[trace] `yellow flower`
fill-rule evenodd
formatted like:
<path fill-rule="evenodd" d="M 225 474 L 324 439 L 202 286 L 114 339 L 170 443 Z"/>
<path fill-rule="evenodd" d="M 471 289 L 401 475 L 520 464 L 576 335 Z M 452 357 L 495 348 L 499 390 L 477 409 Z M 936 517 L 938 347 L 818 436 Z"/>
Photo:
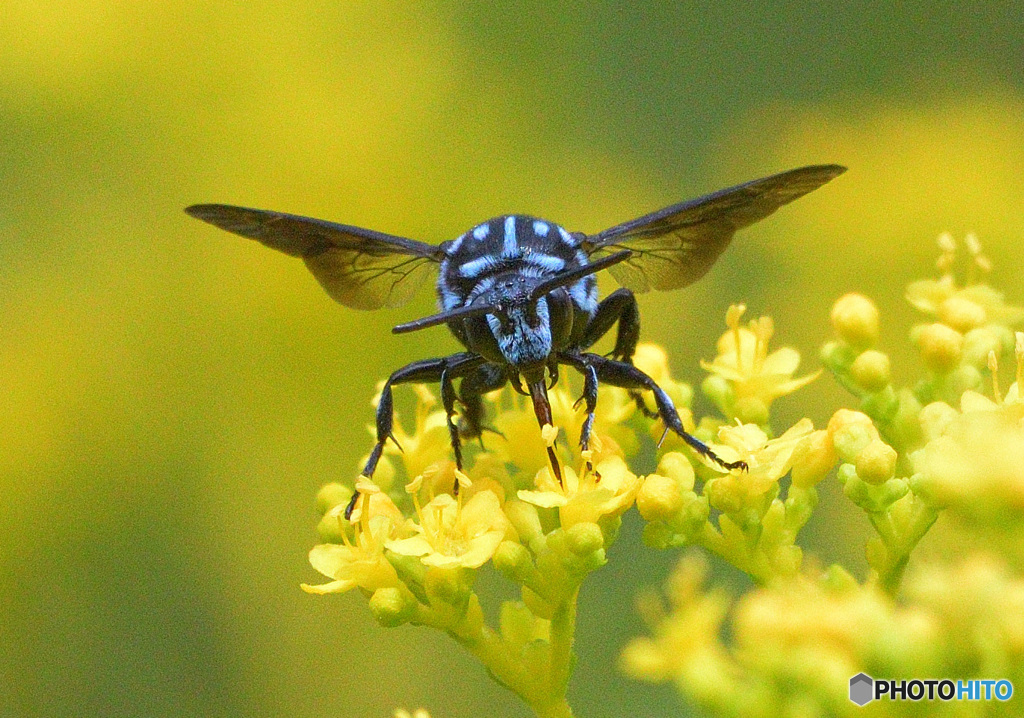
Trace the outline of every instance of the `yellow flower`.
<path fill-rule="evenodd" d="M 712 449 L 725 461 L 746 461 L 747 471 L 735 471 L 710 479 L 706 485 L 712 505 L 723 510 L 732 511 L 748 504 L 749 500 L 763 495 L 782 477 L 789 471 L 793 464 L 794 453 L 800 443 L 813 432 L 813 423 L 805 417 L 778 438 L 769 440 L 762 428 L 752 424 L 720 427 L 718 436 L 719 442 L 712 445 Z M 705 459 L 714 469 L 718 466 Z"/>
<path fill-rule="evenodd" d="M 399 586 L 397 574 L 384 554 L 386 542 L 397 535 L 405 518 L 388 496 L 367 482 L 360 482 L 358 488 L 362 495 L 352 518 L 355 523 L 354 540 L 349 544 L 343 513 L 346 505 L 340 504 L 329 511 L 327 517 L 335 516 L 341 525 L 341 535 L 346 542 L 342 545 L 330 543 L 314 546 L 309 553 L 310 563 L 317 571 L 334 580 L 325 584 L 316 585 L 302 584 L 301 588 L 309 593 L 320 594 L 345 592 L 357 586 L 371 591 L 381 588 Z"/>
<path fill-rule="evenodd" d="M 909 664 L 909 658 L 937 652 L 938 626 L 932 616 L 916 607 L 901 609 L 874 585 L 858 586 L 847 574 L 843 578 L 849 585 L 833 587 L 805 576 L 748 593 L 737 605 L 732 624 L 735 641 L 735 655 L 740 656 L 745 668 L 767 680 L 780 680 L 789 683 L 787 691 L 797 703 L 816 695 L 828 703 L 832 696 L 845 696 L 850 677 L 863 670 L 870 658 L 888 649 Z M 815 714 L 829 714 L 827 710 Z"/>
<path fill-rule="evenodd" d="M 570 466 L 563 467 L 563 485 L 559 485 L 547 468 L 541 469 L 536 476 L 537 490 L 519 490 L 518 499 L 542 508 L 559 508 L 560 526 L 566 528 L 581 522 L 596 523 L 600 518 L 619 516 L 631 507 L 643 481 L 630 471 L 621 457 L 610 456 L 598 462 L 592 471 L 585 472 L 581 478 Z"/>
<path fill-rule="evenodd" d="M 704 384 L 705 391 L 728 417 L 759 424 L 766 424 L 771 403 L 777 398 L 791 393 L 817 378 L 821 370 L 794 380 L 793 376 L 799 365 L 801 355 L 794 349 L 785 347 L 768 354 L 768 344 L 775 330 L 769 316 L 750 322 L 749 328 L 740 326 L 740 318 L 747 308 L 743 305 L 732 305 L 727 313 L 727 323 L 729 330 L 722 335 L 717 344 L 718 354 L 712 362 L 701 361 L 701 366 L 713 375 Z"/>
<path fill-rule="evenodd" d="M 488 561 L 512 527 L 502 510 L 498 495 L 487 489 L 477 492 L 463 504 L 463 498 L 457 499 L 448 494 L 438 495 L 422 508 L 417 504 L 418 522 L 410 527 L 417 533 L 410 537 L 386 542 L 387 548 L 397 554 L 419 557 L 425 565 L 446 568 L 460 567 L 477 568 Z"/>
<path fill-rule="evenodd" d="M 983 283 L 959 288 L 950 274 L 936 280 L 922 280 L 911 283 L 906 290 L 906 298 L 916 308 L 935 317 L 944 324 L 962 333 L 989 324 L 997 324 L 1008 327 L 1018 323 L 1024 318 L 1024 308 L 1005 304 L 1002 293 Z"/>
<path fill-rule="evenodd" d="M 718 637 L 729 606 L 728 595 L 721 589 L 709 592 L 703 591 L 702 586 L 708 571 L 707 560 L 698 554 L 689 554 L 679 563 L 667 585 L 669 613 L 657 594 L 649 593 L 641 596 L 638 607 L 653 634 L 652 638 L 637 638 L 626 646 L 621 657 L 622 669 L 631 677 L 651 682 L 675 681 L 682 687 L 698 689 L 732 676 L 734 672 L 733 661 Z M 728 685 L 721 685 L 720 690 L 727 691 Z"/>
<path fill-rule="evenodd" d="M 584 406 L 576 404 L 565 376 L 548 394 L 554 423 L 550 430 L 539 427 L 531 404 L 507 389 L 511 407 L 502 408 L 493 422 L 504 437 L 488 438 L 488 450 L 503 462 L 516 467 L 522 485 L 534 477 L 540 469 L 548 465 L 546 448 L 554 430 L 558 432 L 554 446 L 562 461 L 575 464 L 580 457 L 578 441 L 586 415 Z M 634 451 L 637 444 L 635 435 L 632 430 L 621 424 L 635 412 L 635 405 L 624 390 L 611 387 L 599 387 L 597 407 L 591 443 L 594 459 L 599 460 L 609 455 L 622 455 L 624 447 Z"/>
<path fill-rule="evenodd" d="M 692 399 L 692 390 L 688 384 L 675 380 L 671 374 L 667 353 L 663 347 L 652 343 L 639 343 L 633 358 L 634 365 L 653 379 L 658 386 L 664 390 L 674 402 L 677 409 L 682 410 L 690 404 Z M 629 416 L 618 419 L 623 420 Z"/>
<path fill-rule="evenodd" d="M 987 523 L 998 523 L 1013 515 L 1019 522 L 1024 515 L 1024 405 L 1008 394 L 1008 401 L 997 402 L 973 391 L 967 391 L 961 398 L 961 413 L 945 412 L 943 421 L 928 444 L 911 455 L 916 490 L 937 506 L 948 507 L 957 514 Z"/>

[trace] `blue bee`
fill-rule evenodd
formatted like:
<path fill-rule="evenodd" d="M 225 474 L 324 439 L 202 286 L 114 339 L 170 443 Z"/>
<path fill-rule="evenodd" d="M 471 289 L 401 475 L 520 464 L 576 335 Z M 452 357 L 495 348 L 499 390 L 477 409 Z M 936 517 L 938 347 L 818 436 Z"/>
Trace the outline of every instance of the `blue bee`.
<path fill-rule="evenodd" d="M 732 239 L 733 234 L 845 172 L 844 166 L 820 165 L 799 168 L 746 183 L 665 208 L 592 235 L 569 231 L 555 223 L 525 215 L 506 215 L 488 220 L 453 240 L 434 245 L 360 228 L 289 214 L 217 204 L 187 207 L 187 214 L 303 260 L 330 296 L 341 304 L 360 310 L 399 306 L 411 297 L 428 271 L 436 266 L 439 313 L 394 327 L 395 334 L 445 324 L 466 350 L 449 356 L 416 361 L 393 372 L 385 384 L 376 413 L 376 443 L 361 474 L 371 479 L 393 427 L 393 385 L 412 382 L 439 382 L 456 465 L 462 469 L 461 440 L 480 436 L 483 426 L 482 395 L 510 383 L 519 392 L 530 396 L 539 425 L 552 423 L 547 389 L 557 381 L 559 365 L 571 366 L 585 377 L 582 397 L 587 413 L 579 441 L 585 451 L 591 436 L 599 382 L 628 389 L 640 410 L 683 438 L 696 451 L 728 469 L 747 468 L 743 462 L 725 462 L 685 430 L 670 397 L 631 362 L 639 337 L 639 314 L 634 292 L 682 288 L 703 276 Z M 599 302 L 595 273 L 608 268 L 623 287 Z M 586 351 L 617 324 L 614 348 L 608 357 Z M 561 481 L 561 472 L 553 448 L 547 448 L 553 474 Z M 647 407 L 643 392 L 653 394 L 656 410 Z M 359 493 L 353 496 L 345 515 L 350 515 Z M 461 418 L 456 423 L 456 401 L 462 404 Z"/>

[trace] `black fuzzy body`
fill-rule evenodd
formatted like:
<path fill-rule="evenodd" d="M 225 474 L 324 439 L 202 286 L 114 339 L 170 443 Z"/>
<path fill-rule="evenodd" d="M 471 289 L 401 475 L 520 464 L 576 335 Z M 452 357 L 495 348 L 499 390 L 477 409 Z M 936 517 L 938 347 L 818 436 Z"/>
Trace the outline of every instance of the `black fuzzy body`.
<path fill-rule="evenodd" d="M 576 346 L 598 307 L 597 285 L 594 275 L 587 275 L 532 302 L 523 301 L 538 284 L 563 272 L 589 265 L 588 255 L 581 246 L 583 235 L 574 235 L 556 224 L 527 215 L 503 215 L 487 221 L 442 246 L 446 256 L 441 263 L 437 286 L 439 310 L 445 312 L 479 303 L 500 306 L 504 312 L 448 321 L 449 328 L 462 344 L 492 361 L 517 369 L 545 365 L 552 353 Z"/>

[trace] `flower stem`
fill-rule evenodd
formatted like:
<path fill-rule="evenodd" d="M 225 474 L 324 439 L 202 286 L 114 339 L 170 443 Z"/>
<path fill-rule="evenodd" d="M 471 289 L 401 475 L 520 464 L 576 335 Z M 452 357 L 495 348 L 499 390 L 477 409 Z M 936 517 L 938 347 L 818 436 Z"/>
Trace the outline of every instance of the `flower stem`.
<path fill-rule="evenodd" d="M 567 597 L 565 601 L 559 604 L 551 619 L 550 648 L 550 695 L 565 697 L 573 665 L 572 645 L 575 631 L 578 587 Z"/>
<path fill-rule="evenodd" d="M 573 714 L 571 709 L 564 697 L 562 699 L 548 704 L 540 705 L 533 705 L 532 707 L 538 718 L 572 718 Z"/>

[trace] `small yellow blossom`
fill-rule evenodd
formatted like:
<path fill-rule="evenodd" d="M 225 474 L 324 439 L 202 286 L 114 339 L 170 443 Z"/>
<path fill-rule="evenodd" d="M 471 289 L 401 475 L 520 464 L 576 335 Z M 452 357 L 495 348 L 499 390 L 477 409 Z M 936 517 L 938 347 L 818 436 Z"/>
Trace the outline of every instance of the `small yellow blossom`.
<path fill-rule="evenodd" d="M 404 516 L 387 495 L 378 491 L 369 491 L 362 494 L 359 501 L 359 513 L 353 513 L 353 518 L 356 522 L 354 542 L 342 545 L 330 543 L 314 546 L 309 555 L 310 563 L 316 570 L 334 580 L 325 584 L 316 585 L 302 584 L 302 589 L 310 593 L 320 594 L 345 592 L 357 586 L 369 590 L 399 586 L 399 581 L 395 570 L 385 556 L 385 543 L 399 535 L 400 528 L 404 522 Z M 343 520 L 344 503 L 328 511 L 327 517 L 336 517 L 340 524 Z M 347 540 L 347 533 L 342 529 L 341 535 Z"/>
<path fill-rule="evenodd" d="M 709 570 L 706 559 L 698 554 L 689 554 L 679 563 L 668 584 L 669 613 L 656 594 L 649 593 L 642 595 L 639 604 L 640 611 L 653 633 L 653 637 L 634 639 L 625 649 L 621 657 L 622 668 L 630 677 L 651 682 L 675 681 L 683 688 L 697 687 L 722 681 L 721 690 L 728 690 L 734 671 L 731 658 L 718 637 L 729 607 L 729 599 L 723 590 L 704 592 L 701 588 Z"/>
<path fill-rule="evenodd" d="M 747 503 L 749 499 L 763 495 L 792 468 L 794 452 L 800 443 L 813 432 L 813 423 L 805 417 L 778 438 L 769 440 L 762 428 L 752 424 L 724 426 L 719 429 L 718 442 L 710 446 L 724 461 L 746 461 L 747 471 L 734 471 L 709 480 L 707 488 L 713 505 L 724 510 L 733 510 Z M 718 466 L 707 461 L 712 468 Z"/>
<path fill-rule="evenodd" d="M 494 460 L 514 466 L 523 484 L 533 478 L 539 470 L 548 465 L 546 446 L 553 446 L 564 462 L 575 463 L 579 457 L 578 440 L 586 414 L 582 405 L 577 405 L 569 390 L 568 382 L 564 379 L 547 393 L 552 409 L 553 425 L 539 429 L 532 405 L 517 396 L 511 396 L 512 407 L 502 409 L 494 420 L 495 426 L 502 435 L 488 444 Z M 621 424 L 635 411 L 635 406 L 624 390 L 611 387 L 600 387 L 590 447 L 598 461 L 606 456 L 623 454 L 623 443 L 632 450 L 636 445 L 635 433 Z"/>
<path fill-rule="evenodd" d="M 647 475 L 636 498 L 637 509 L 646 521 L 668 521 L 679 515 L 689 499 L 694 498 L 695 473 L 692 466 L 680 452 L 668 452 L 659 461 L 657 472 Z"/>
<path fill-rule="evenodd" d="M 989 324 L 1012 326 L 1024 320 L 1024 308 L 1006 304 L 1002 293 L 985 284 L 979 284 L 958 288 L 951 274 L 936 280 L 922 280 L 911 283 L 906 290 L 906 299 L 916 308 L 935 317 L 944 324 L 962 333 Z"/>
<path fill-rule="evenodd" d="M 415 536 L 388 541 L 386 545 L 389 550 L 401 555 L 419 557 L 425 565 L 446 568 L 460 567 L 477 568 L 489 560 L 512 526 L 502 511 L 499 498 L 493 491 L 483 490 L 477 492 L 463 504 L 461 499 L 456 499 L 448 494 L 441 494 L 417 511 L 419 522 L 412 525 Z"/>
<path fill-rule="evenodd" d="M 634 365 L 653 379 L 657 385 L 665 391 L 673 401 L 678 409 L 682 409 L 690 405 L 692 398 L 692 391 L 688 385 L 675 379 L 671 374 L 667 353 L 663 347 L 652 343 L 639 343 L 633 358 Z"/>
<path fill-rule="evenodd" d="M 558 507 L 561 527 L 567 528 L 577 523 L 586 522 L 595 523 L 603 517 L 619 516 L 631 507 L 643 481 L 630 471 L 621 457 L 611 456 L 602 460 L 580 478 L 570 466 L 563 467 L 563 485 L 559 485 L 547 468 L 541 469 L 537 476 L 537 490 L 520 490 L 517 495 L 520 500 L 542 508 Z"/>
<path fill-rule="evenodd" d="M 879 334 L 879 311 L 873 301 L 863 295 L 856 293 L 847 293 L 834 303 L 831 313 L 831 322 L 838 336 L 848 344 L 858 349 L 864 349 L 872 346 L 877 342 Z"/>
<path fill-rule="evenodd" d="M 793 376 L 799 365 L 801 355 L 794 349 L 785 347 L 768 354 L 768 344 L 774 332 L 771 318 L 763 317 L 750 323 L 749 328 L 740 326 L 740 319 L 745 310 L 743 305 L 733 305 L 727 314 L 729 330 L 721 336 L 717 344 L 718 354 L 712 362 L 701 361 L 702 367 L 720 381 L 726 382 L 731 392 L 727 392 L 717 388 L 714 381 L 705 381 L 705 389 L 727 417 L 760 424 L 766 423 L 770 406 L 775 399 L 793 392 L 819 377 L 820 371 L 794 380 Z"/>
<path fill-rule="evenodd" d="M 1009 514 L 1020 521 L 1024 516 L 1024 405 L 1008 394 L 1001 404 L 971 390 L 961 397 L 961 412 L 957 414 L 943 413 L 943 423 L 935 436 L 920 450 L 911 454 L 917 490 L 938 507 L 948 507 L 958 515 L 985 522 L 998 522 Z"/>
<path fill-rule="evenodd" d="M 737 605 L 733 622 L 735 653 L 747 670 L 770 681 L 774 679 L 789 682 L 786 692 L 792 695 L 779 702 L 817 700 L 829 704 L 834 696 L 845 696 L 850 677 L 865 669 L 867 660 L 880 653 L 896 652 L 897 664 L 912 670 L 910 660 L 935 649 L 939 639 L 937 623 L 932 616 L 917 608 L 901 609 L 874 585 L 859 587 L 853 582 L 839 588 L 829 587 L 820 580 L 798 575 L 794 580 L 749 593 Z M 827 709 L 813 714 L 827 715 Z"/>

